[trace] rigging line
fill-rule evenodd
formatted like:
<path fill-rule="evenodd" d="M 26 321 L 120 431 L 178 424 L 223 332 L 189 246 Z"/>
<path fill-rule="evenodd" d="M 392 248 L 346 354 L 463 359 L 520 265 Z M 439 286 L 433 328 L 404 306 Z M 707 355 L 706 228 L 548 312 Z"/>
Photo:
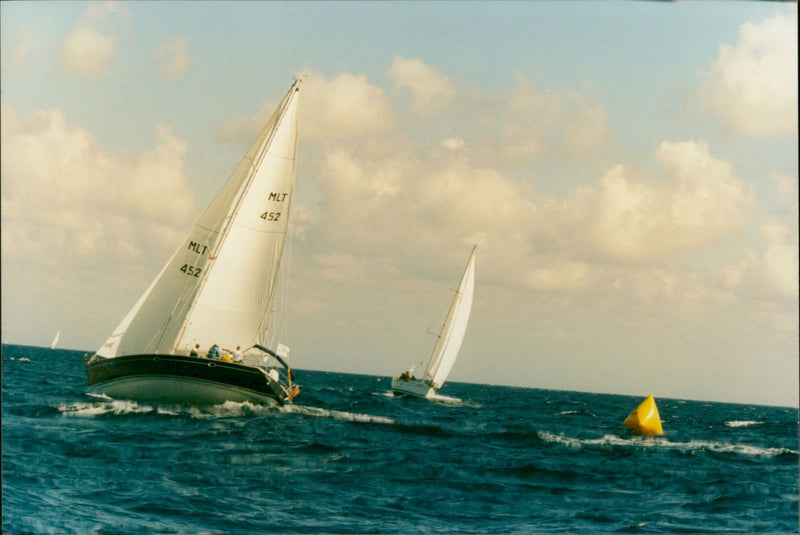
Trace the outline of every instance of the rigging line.
<path fill-rule="evenodd" d="M 299 126 L 295 124 L 293 157 L 285 159 L 292 162 L 292 168 L 291 175 L 293 179 L 290 185 L 289 198 L 286 210 L 286 216 L 287 222 L 285 230 L 272 232 L 283 234 L 283 241 L 281 247 L 281 254 L 277 264 L 278 271 L 275 275 L 277 279 L 270 286 L 270 293 L 272 313 L 269 321 L 265 328 L 269 335 L 272 342 L 277 343 L 279 337 L 283 334 L 286 338 L 286 343 L 289 344 L 288 313 L 289 274 L 291 270 L 293 235 L 294 222 L 293 217 L 293 201 L 297 187 L 296 173 L 297 163 L 297 150 L 299 134 Z M 272 322 L 272 330 L 268 324 Z"/>
<path fill-rule="evenodd" d="M 290 341 L 287 309 L 289 300 L 290 283 L 290 276 L 292 269 L 292 261 L 293 257 L 292 253 L 293 245 L 293 222 L 290 218 L 287 228 L 283 259 L 285 267 L 281 281 L 283 288 L 283 293 L 281 305 L 281 310 L 278 314 L 278 319 L 282 321 L 282 325 L 288 345 Z"/>

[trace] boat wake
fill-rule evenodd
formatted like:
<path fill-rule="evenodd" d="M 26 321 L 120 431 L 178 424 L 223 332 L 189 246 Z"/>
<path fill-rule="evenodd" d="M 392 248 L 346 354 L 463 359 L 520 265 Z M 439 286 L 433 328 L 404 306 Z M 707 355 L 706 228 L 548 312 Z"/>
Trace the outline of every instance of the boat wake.
<path fill-rule="evenodd" d="M 728 453 L 747 456 L 760 456 L 773 457 L 781 455 L 798 455 L 798 451 L 784 448 L 764 448 L 752 445 L 698 440 L 686 442 L 672 442 L 663 437 L 645 437 L 639 436 L 627 438 L 614 435 L 606 435 L 598 439 L 582 439 L 553 434 L 548 432 L 539 432 L 538 436 L 546 442 L 562 445 L 573 448 L 591 447 L 608 448 L 623 447 L 648 449 L 652 448 L 669 449 L 685 452 L 708 451 L 719 453 Z"/>
<path fill-rule="evenodd" d="M 299 405 L 286 405 L 279 408 L 246 402 L 236 402 L 228 401 L 222 404 L 210 406 L 173 405 L 165 404 L 149 405 L 145 403 L 126 400 L 117 400 L 101 394 L 91 396 L 96 400 L 59 405 L 58 410 L 63 416 L 91 418 L 95 417 L 146 414 L 152 414 L 166 416 L 180 416 L 198 419 L 210 419 L 263 416 L 271 414 L 297 414 L 317 418 L 330 418 L 341 421 L 361 423 L 396 424 L 395 420 L 391 418 L 367 414 L 346 412 Z"/>
<path fill-rule="evenodd" d="M 59 412 L 64 416 L 89 418 L 108 415 L 116 415 L 139 414 L 152 413 L 158 410 L 154 407 L 140 404 L 132 401 L 122 400 L 114 400 L 109 398 L 108 401 L 78 402 L 69 404 L 61 404 L 58 408 Z"/>
<path fill-rule="evenodd" d="M 440 394 L 435 394 L 425 400 L 435 402 L 446 405 L 461 406 L 467 406 L 479 408 L 482 407 L 481 405 L 470 401 L 465 401 L 460 398 L 453 397 Z M 391 398 L 403 397 L 401 396 L 397 396 L 393 390 L 387 390 L 389 391 L 378 392 L 373 395 Z"/>
<path fill-rule="evenodd" d="M 431 401 L 437 402 L 445 404 L 460 405 L 463 401 L 459 398 L 442 395 L 437 393 L 427 399 Z"/>
<path fill-rule="evenodd" d="M 286 405 L 280 408 L 281 413 L 294 414 L 298 414 L 318 418 L 330 418 L 342 421 L 362 423 L 369 423 L 386 424 L 391 425 L 396 423 L 394 419 L 380 416 L 358 413 L 352 413 L 341 411 L 331 410 L 314 407 L 298 405 Z"/>
<path fill-rule="evenodd" d="M 101 394 L 90 394 L 96 401 L 79 402 L 59 405 L 58 410 L 63 416 L 92 418 L 110 415 L 115 416 L 141 414 L 153 414 L 169 416 L 186 416 L 199 419 L 226 418 L 248 416 L 261 416 L 275 412 L 276 408 L 248 402 L 234 402 L 228 401 L 221 405 L 207 406 L 192 406 L 161 404 L 153 405 L 127 400 L 117 400 Z"/>

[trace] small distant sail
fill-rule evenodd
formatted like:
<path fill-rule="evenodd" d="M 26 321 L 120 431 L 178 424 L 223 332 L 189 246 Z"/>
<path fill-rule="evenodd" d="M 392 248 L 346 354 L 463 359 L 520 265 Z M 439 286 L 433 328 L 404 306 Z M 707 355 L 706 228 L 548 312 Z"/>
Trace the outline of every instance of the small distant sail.
<path fill-rule="evenodd" d="M 50 346 L 50 348 L 51 350 L 56 348 L 56 346 L 59 340 L 60 334 L 60 328 L 56 333 L 54 338 Z"/>
<path fill-rule="evenodd" d="M 628 428 L 639 434 L 646 435 L 662 435 L 663 431 L 657 406 L 651 393 L 624 421 L 623 425 Z"/>

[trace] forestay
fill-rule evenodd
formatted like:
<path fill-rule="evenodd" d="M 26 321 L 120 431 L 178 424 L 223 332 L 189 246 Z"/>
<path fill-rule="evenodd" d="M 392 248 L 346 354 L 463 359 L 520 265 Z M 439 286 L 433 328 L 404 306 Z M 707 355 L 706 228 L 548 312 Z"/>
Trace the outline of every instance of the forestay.
<path fill-rule="evenodd" d="M 294 186 L 297 136 L 297 105 L 300 80 L 296 80 L 245 156 L 212 203 L 202 215 L 186 239 L 97 354 L 106 358 L 135 354 L 186 354 L 196 344 L 205 349 L 215 343 L 223 347 L 249 346 L 266 343 L 266 337 L 277 286 L 278 274 L 288 225 L 290 203 Z"/>

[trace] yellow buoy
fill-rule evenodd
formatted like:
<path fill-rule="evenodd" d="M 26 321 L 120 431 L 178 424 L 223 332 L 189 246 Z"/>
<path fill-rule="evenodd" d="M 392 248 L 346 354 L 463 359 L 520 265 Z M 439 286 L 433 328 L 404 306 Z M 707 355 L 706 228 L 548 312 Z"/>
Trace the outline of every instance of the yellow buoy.
<path fill-rule="evenodd" d="M 651 393 L 624 421 L 623 425 L 637 433 L 644 435 L 662 435 L 663 431 L 657 406 Z"/>

